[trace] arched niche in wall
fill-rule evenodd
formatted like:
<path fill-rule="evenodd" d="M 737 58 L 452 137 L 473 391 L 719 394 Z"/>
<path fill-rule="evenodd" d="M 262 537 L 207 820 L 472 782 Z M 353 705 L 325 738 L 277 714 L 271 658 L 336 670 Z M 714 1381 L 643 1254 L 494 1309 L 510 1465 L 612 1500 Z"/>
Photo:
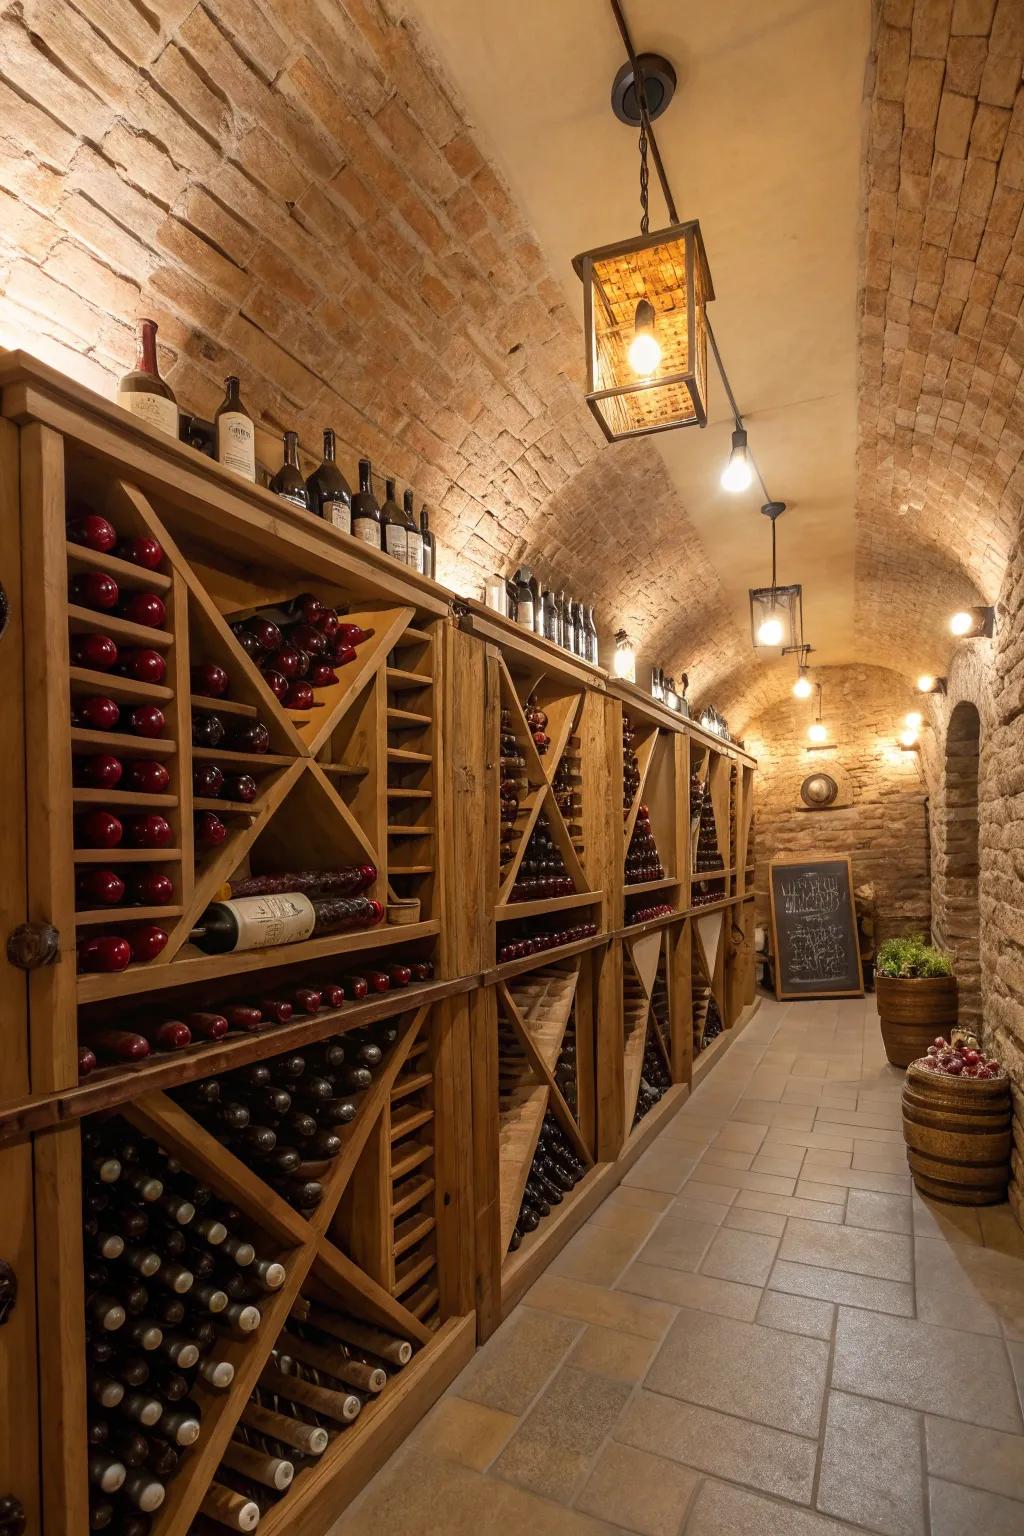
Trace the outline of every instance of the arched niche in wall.
<path fill-rule="evenodd" d="M 850 807 L 854 799 L 851 776 L 836 759 L 836 752 L 809 752 L 805 753 L 797 770 L 790 776 L 789 791 L 792 808 L 802 812 L 825 813 Z"/>

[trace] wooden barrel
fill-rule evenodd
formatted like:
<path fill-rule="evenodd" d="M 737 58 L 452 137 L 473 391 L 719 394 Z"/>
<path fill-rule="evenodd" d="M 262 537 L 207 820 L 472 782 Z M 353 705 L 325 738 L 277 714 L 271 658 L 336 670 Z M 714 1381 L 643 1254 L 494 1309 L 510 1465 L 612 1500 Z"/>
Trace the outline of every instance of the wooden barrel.
<path fill-rule="evenodd" d="M 963 1079 L 941 1074 L 913 1064 L 908 1069 L 902 1099 L 904 1137 L 915 1185 L 923 1195 L 951 1203 L 970 1205 L 996 1204 L 1005 1200 L 1010 1171 L 1012 1136 L 1012 1108 L 1008 1077 L 988 1080 Z"/>
<path fill-rule="evenodd" d="M 956 977 L 916 978 L 892 978 L 876 975 L 875 982 L 877 1004 L 884 1047 L 890 1064 L 905 1067 L 926 1053 L 928 1047 L 938 1035 L 948 1036 L 958 1017 L 958 991 Z"/>

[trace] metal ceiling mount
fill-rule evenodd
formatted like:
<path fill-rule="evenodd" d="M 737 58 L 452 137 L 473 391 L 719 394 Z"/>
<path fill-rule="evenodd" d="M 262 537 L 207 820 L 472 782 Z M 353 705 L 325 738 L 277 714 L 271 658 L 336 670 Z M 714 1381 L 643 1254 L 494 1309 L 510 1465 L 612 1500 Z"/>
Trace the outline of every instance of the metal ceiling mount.
<path fill-rule="evenodd" d="M 677 83 L 676 72 L 671 63 L 659 54 L 643 53 L 637 56 L 637 63 L 642 73 L 648 120 L 653 121 L 662 115 L 672 101 Z M 639 127 L 643 118 L 636 78 L 637 73 L 633 60 L 627 59 L 619 69 L 613 82 L 611 94 L 612 110 L 618 120 L 632 127 Z"/>

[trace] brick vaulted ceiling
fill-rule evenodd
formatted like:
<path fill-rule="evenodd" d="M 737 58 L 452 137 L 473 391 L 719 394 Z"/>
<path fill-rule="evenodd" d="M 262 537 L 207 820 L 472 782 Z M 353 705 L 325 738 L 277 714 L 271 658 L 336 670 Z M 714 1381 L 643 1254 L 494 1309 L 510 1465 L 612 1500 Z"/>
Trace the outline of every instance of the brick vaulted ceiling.
<path fill-rule="evenodd" d="M 488 572 L 535 551 L 551 576 L 598 600 L 607 630 L 623 622 L 641 636 L 646 656 L 689 671 L 696 691 L 744 717 L 789 685 L 789 668 L 753 666 L 741 614 L 751 548 L 766 544 L 756 505 L 744 524 L 701 489 L 717 468 L 724 427 L 652 440 L 606 448 L 582 404 L 579 298 L 522 188 L 551 183 L 549 163 L 513 164 L 494 152 L 486 79 L 462 77 L 443 25 L 451 0 L 18 0 L 0 5 L 0 345 L 26 346 L 106 393 L 130 356 L 133 315 L 156 312 L 166 372 L 187 407 L 211 411 L 227 371 L 241 371 L 247 400 L 273 430 L 295 425 L 311 450 L 324 423 L 336 425 L 348 462 L 364 451 L 435 506 L 448 580 L 473 593 Z M 746 28 L 739 94 L 711 124 L 679 117 L 694 146 L 706 145 L 708 185 L 731 176 L 738 187 L 734 228 L 712 232 L 725 254 L 717 322 L 746 409 L 745 381 L 769 484 L 804 510 L 805 538 L 792 541 L 793 563 L 815 551 L 813 599 L 826 662 L 866 655 L 904 669 L 945 661 L 940 623 L 954 598 L 994 597 L 1021 504 L 1020 301 L 1024 280 L 1023 0 L 887 0 L 869 33 L 869 0 L 766 0 L 763 28 Z M 744 160 L 726 130 L 737 122 L 748 157 L 773 130 L 782 136 L 759 178 L 787 216 L 742 228 Z M 526 47 L 505 0 L 461 5 L 474 30 Z M 540 52 L 544 89 L 585 72 L 589 33 L 555 61 Z M 576 189 L 602 187 L 606 169 L 582 131 L 574 142 Z M 703 5 L 708 59 L 721 56 L 732 0 Z M 489 58 L 496 112 L 509 59 L 497 45 Z M 802 299 L 803 330 L 780 301 L 787 279 Z M 856 228 L 866 200 L 858 298 Z M 627 232 L 598 225 L 579 246 Z M 610 75 L 603 62 L 591 85 L 600 102 Z M 806 55 L 806 79 L 782 72 Z M 867 65 L 865 122 L 856 109 Z M 595 2 L 588 25 L 611 24 Z M 744 246 L 761 262 L 749 279 Z"/>

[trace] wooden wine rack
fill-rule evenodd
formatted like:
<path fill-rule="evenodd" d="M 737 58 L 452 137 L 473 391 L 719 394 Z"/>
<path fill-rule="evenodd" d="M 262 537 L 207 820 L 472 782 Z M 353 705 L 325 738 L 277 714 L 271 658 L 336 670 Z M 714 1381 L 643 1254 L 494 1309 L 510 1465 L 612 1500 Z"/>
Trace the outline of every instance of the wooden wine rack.
<path fill-rule="evenodd" d="M 268 1298 L 258 1334 L 235 1348 L 236 1381 L 204 1404 L 202 1433 L 153 1521 L 154 1536 L 186 1536 L 251 1393 L 303 1305 L 334 1308 L 411 1340 L 414 1356 L 260 1519 L 269 1536 L 318 1536 L 337 1515 L 642 1151 L 753 1012 L 752 759 L 631 687 L 387 559 L 23 356 L 0 353 L 0 575 L 12 609 L 0 656 L 10 750 L 0 756 L 4 936 L 28 923 L 39 954 L 57 931 L 57 956 L 26 971 L 0 953 L 5 1052 L 0 1057 L 0 1187 L 11 1221 L 0 1254 L 18 1272 L 18 1303 L 0 1334 L 0 1392 L 16 1390 L 19 1412 L 0 1441 L 0 1492 L 20 1497 L 30 1531 L 84 1536 L 88 1524 L 80 1132 L 92 1116 L 121 1115 L 237 1208 L 288 1272 L 284 1287 Z M 185 1108 L 189 1085 L 388 1020 L 399 1031 L 326 1172 L 318 1207 L 304 1217 Z M 231 877 L 372 862 L 387 923 L 262 950 L 206 955 L 189 940 L 204 910 Z M 402 961 L 431 962 L 433 977 L 266 1028 L 77 1074 L 78 1032 L 179 1017 Z M 371 633 L 305 711 L 282 706 L 231 627 L 266 612 L 280 615 L 301 592 L 311 592 Z M 509 1242 L 547 1115 L 585 1171 L 513 1252 Z M 76 906 L 75 872 L 95 865 L 169 873 L 173 899 L 151 907 Z M 174 834 L 165 848 L 75 848 L 74 818 L 95 807 L 165 816 Z M 68 603 L 68 578 L 94 571 L 163 599 L 167 618 L 157 631 Z M 75 972 L 75 936 L 150 924 L 167 929 L 165 948 L 117 973 Z M 104 513 L 122 536 L 156 538 L 165 555 L 157 572 L 67 542 L 64 513 L 71 503 Z M 71 636 L 94 633 L 160 652 L 167 672 L 158 684 L 70 665 Z M 72 780 L 72 757 L 101 751 L 164 764 L 168 780 L 158 792 L 87 790 Z M 698 907 L 689 795 L 693 771 L 706 783 L 723 858 L 721 902 Z M 156 738 L 69 725 L 69 699 L 93 693 L 163 710 L 166 728 Z M 501 714 L 505 710 L 526 788 L 503 863 L 499 813 Z M 267 727 L 266 753 L 192 745 L 193 711 Z M 549 838 L 572 894 L 518 896 L 531 833 Z M 194 794 L 193 767 L 211 761 L 254 777 L 254 800 Z M 626 886 L 624 860 L 644 805 L 664 877 Z M 694 990 L 713 989 L 726 1030 L 693 1061 Z M 641 781 L 623 806 L 622 714 L 632 720 Z M 192 667 L 220 664 L 231 680 L 224 699 L 192 694 Z M 669 1086 L 637 1121 L 644 1049 Z M 213 811 L 228 829 L 219 846 L 197 842 L 194 817 Z M 563 941 L 544 950 L 519 938 L 556 932 Z M 538 744 L 527 720 L 532 709 L 547 718 Z"/>

